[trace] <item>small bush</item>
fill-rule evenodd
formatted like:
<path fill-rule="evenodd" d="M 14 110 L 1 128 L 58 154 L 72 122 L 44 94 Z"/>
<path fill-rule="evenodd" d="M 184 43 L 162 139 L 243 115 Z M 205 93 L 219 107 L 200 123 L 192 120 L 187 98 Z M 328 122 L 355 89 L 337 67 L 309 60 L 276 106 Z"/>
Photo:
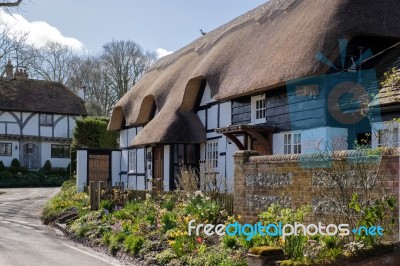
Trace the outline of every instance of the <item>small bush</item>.
<path fill-rule="evenodd" d="M 158 264 L 162 265 L 166 265 L 167 264 L 172 260 L 178 257 L 172 249 L 166 249 L 156 255 L 156 259 L 158 263 Z"/>
<path fill-rule="evenodd" d="M 114 234 L 110 236 L 109 240 L 109 244 L 108 248 L 109 252 L 113 254 L 118 250 L 121 248 L 121 244 L 124 242 L 126 235 L 124 232 L 119 232 L 116 234 Z"/>
<path fill-rule="evenodd" d="M 123 245 L 125 249 L 125 251 L 135 255 L 139 252 L 142 247 L 144 242 L 144 238 L 140 236 L 130 235 L 125 238 Z"/>
<path fill-rule="evenodd" d="M 107 211 L 112 212 L 113 210 L 113 206 L 111 201 L 109 200 L 101 200 L 100 204 L 100 208 L 102 209 L 106 209 Z"/>
<path fill-rule="evenodd" d="M 3 162 L 4 161 L 0 161 L 0 172 L 2 172 L 6 170 Z"/>
<path fill-rule="evenodd" d="M 177 225 L 175 213 L 171 212 L 168 212 L 163 215 L 161 220 L 162 222 L 162 227 L 164 232 L 165 232 L 176 227 Z"/>
<path fill-rule="evenodd" d="M 20 163 L 18 159 L 14 158 L 11 162 L 10 170 L 15 173 L 19 171 L 21 167 Z"/>
<path fill-rule="evenodd" d="M 52 166 L 50 161 L 48 160 L 47 159 L 43 167 L 43 171 L 46 172 L 50 172 L 52 170 Z"/>
<path fill-rule="evenodd" d="M 237 242 L 236 237 L 227 235 L 225 235 L 222 239 L 223 246 L 226 248 L 228 248 L 232 249 L 236 247 L 237 246 Z"/>

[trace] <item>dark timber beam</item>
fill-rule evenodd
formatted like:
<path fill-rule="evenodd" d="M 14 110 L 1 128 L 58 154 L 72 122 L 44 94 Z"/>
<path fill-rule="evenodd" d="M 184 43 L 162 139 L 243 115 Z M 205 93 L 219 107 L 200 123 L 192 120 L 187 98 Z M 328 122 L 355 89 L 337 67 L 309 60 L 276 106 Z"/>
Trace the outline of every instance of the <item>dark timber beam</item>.
<path fill-rule="evenodd" d="M 234 142 L 236 146 L 237 146 L 239 150 L 245 150 L 245 147 L 241 142 L 234 134 L 230 133 L 224 133 L 225 136 L 233 142 Z"/>

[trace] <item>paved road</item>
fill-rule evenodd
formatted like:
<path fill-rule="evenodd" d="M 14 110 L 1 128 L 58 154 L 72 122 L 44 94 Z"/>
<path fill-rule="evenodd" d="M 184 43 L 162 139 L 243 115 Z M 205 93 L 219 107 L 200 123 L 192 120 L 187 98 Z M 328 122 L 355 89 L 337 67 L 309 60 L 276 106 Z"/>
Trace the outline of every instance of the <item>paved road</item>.
<path fill-rule="evenodd" d="M 42 224 L 39 218 L 42 208 L 49 198 L 50 198 L 59 190 L 56 188 L 30 188 L 26 189 L 0 189 L 6 193 L 0 195 L 0 266 L 23 266 L 27 265 L 32 266 L 36 265 L 45 266 L 56 266 L 60 265 L 83 266 L 122 265 L 118 261 L 103 254 L 97 253 L 88 248 L 82 246 L 64 238 L 61 233 Z"/>

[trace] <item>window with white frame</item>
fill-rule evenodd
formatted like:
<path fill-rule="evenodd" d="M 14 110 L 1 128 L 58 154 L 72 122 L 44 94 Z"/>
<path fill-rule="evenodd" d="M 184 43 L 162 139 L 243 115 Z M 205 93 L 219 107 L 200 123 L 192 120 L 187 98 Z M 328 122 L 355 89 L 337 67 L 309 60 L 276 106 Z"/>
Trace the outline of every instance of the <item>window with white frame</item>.
<path fill-rule="evenodd" d="M 217 171 L 218 165 L 218 140 L 214 141 L 208 141 L 206 145 L 206 164 L 207 170 L 210 170 Z"/>
<path fill-rule="evenodd" d="M 264 93 L 263 95 L 255 96 L 252 97 L 251 104 L 251 109 L 252 123 L 263 123 L 265 122 L 266 114 L 266 101 Z"/>
<path fill-rule="evenodd" d="M 398 128 L 394 128 L 392 129 L 384 129 L 378 130 L 378 147 L 399 147 L 399 132 Z"/>
<path fill-rule="evenodd" d="M 136 172 L 136 150 L 129 150 L 128 153 L 128 171 L 131 172 Z"/>
<path fill-rule="evenodd" d="M 286 133 L 288 134 L 284 134 L 284 144 L 283 142 L 284 148 L 284 154 L 301 154 L 301 133 Z"/>

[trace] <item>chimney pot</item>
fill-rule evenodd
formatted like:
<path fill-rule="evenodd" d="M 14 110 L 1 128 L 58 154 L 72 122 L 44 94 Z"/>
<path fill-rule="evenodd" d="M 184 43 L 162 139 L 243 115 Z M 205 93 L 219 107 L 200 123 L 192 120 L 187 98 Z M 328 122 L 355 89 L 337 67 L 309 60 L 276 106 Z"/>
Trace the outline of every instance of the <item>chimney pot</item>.
<path fill-rule="evenodd" d="M 13 77 L 13 66 L 10 59 L 9 61 L 8 59 L 8 63 L 5 68 L 6 78 L 8 79 L 12 79 Z"/>

